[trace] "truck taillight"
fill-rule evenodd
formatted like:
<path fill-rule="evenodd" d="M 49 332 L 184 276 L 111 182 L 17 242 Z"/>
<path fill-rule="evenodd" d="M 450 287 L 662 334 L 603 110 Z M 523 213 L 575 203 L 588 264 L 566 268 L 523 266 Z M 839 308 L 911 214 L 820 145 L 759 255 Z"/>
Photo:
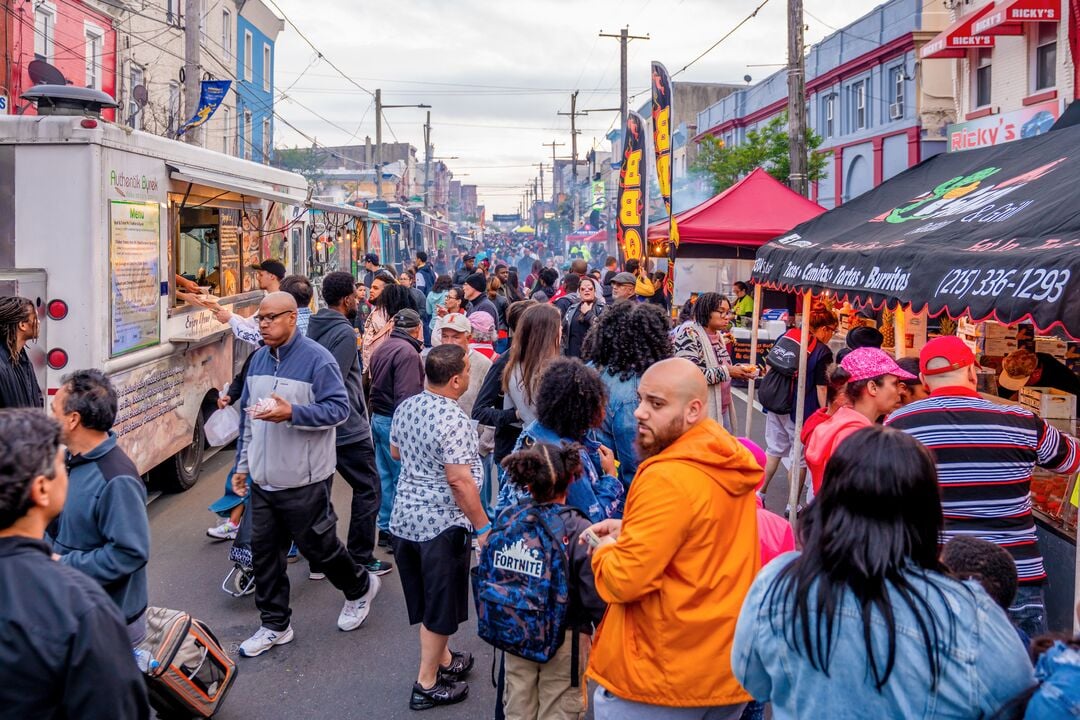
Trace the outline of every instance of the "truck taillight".
<path fill-rule="evenodd" d="M 50 368 L 56 370 L 63 369 L 68 363 L 68 355 L 65 350 L 59 348 L 55 348 L 48 351 L 47 356 L 47 361 Z"/>
<path fill-rule="evenodd" d="M 97 127 L 98 123 L 95 119 L 89 118 L 84 118 L 80 124 L 82 128 L 87 129 L 93 129 Z"/>
<path fill-rule="evenodd" d="M 53 320 L 63 320 L 67 315 L 69 310 L 67 304 L 61 300 L 51 300 L 47 306 L 47 313 L 49 318 Z"/>

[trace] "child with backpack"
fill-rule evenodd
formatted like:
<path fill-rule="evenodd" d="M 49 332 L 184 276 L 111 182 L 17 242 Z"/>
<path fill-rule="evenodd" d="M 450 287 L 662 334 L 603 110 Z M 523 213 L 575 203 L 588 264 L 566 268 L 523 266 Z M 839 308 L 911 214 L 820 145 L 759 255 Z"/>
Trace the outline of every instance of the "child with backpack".
<path fill-rule="evenodd" d="M 586 706 L 584 679 L 592 632 L 607 607 L 596 592 L 587 544 L 577 542 L 579 536 L 592 522 L 576 508 L 566 505 L 567 487 L 581 472 L 581 447 L 575 444 L 537 443 L 505 457 L 502 464 L 510 480 L 528 491 L 531 496 L 501 512 L 473 571 L 474 598 L 477 606 L 478 630 L 481 638 L 505 652 L 505 686 L 503 704 L 506 720 L 550 720 L 583 718 Z"/>

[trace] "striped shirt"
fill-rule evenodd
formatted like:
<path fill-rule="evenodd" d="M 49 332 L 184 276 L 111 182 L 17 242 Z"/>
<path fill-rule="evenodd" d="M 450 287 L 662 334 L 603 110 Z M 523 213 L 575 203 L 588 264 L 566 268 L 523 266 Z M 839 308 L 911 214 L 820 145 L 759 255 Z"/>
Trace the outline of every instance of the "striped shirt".
<path fill-rule="evenodd" d="M 1008 550 L 1015 561 L 1020 582 L 1030 584 L 1039 583 L 1047 577 L 1038 547 L 1030 497 L 1031 475 L 1036 465 L 1058 473 L 1073 473 L 1080 465 L 1080 447 L 1075 439 L 1063 434 L 1026 409 L 989 402 L 968 388 L 949 387 L 936 389 L 928 398 L 911 403 L 891 414 L 885 423 L 912 435 L 931 450 L 937 466 L 945 524 L 945 539 L 959 535 L 969 535 L 993 542 Z"/>

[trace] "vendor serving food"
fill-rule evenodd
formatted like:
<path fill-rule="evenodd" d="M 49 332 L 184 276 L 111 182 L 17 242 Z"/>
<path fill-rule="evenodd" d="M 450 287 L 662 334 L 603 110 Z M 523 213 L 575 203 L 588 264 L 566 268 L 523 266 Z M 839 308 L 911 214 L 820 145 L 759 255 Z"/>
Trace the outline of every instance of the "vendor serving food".
<path fill-rule="evenodd" d="M 1080 381 L 1074 372 L 1050 354 L 1033 352 L 1026 349 L 1018 349 L 1004 358 L 1002 371 L 998 379 L 999 395 L 1006 398 L 1015 399 L 1021 389 L 1026 386 L 1037 387 L 1049 387 L 1074 395 L 1080 395 Z"/>

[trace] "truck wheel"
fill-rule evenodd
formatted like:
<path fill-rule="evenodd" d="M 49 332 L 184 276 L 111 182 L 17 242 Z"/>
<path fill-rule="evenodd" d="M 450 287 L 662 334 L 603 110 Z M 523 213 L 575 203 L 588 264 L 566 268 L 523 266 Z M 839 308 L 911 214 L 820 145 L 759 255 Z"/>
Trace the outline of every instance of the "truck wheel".
<path fill-rule="evenodd" d="M 201 412 L 197 417 L 193 432 L 192 443 L 156 468 L 158 482 L 161 488 L 168 492 L 183 492 L 194 486 L 198 480 L 204 455 L 205 439 L 203 428 L 204 418 Z"/>

